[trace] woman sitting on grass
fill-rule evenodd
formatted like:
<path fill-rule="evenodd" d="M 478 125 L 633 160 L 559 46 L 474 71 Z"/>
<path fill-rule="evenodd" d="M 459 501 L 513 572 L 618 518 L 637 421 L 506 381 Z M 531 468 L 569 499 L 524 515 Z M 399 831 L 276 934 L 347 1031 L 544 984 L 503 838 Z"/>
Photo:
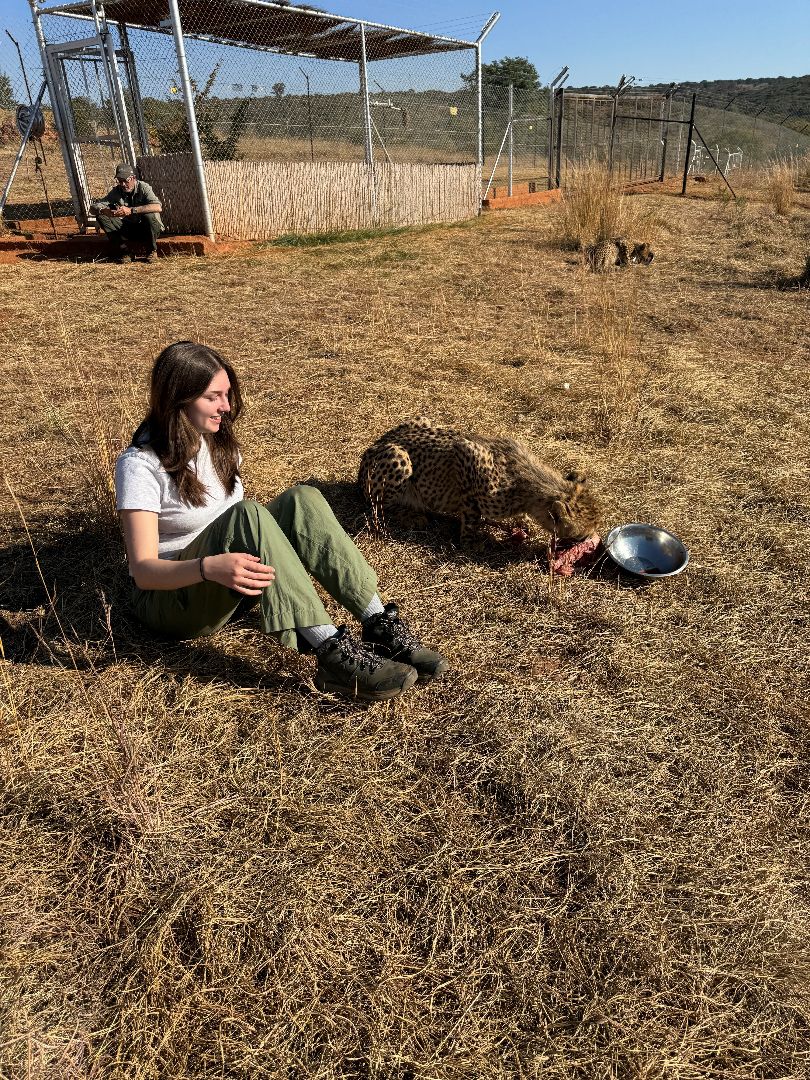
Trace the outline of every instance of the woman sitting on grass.
<path fill-rule="evenodd" d="M 211 634 L 259 601 L 264 631 L 290 647 L 314 651 L 318 659 L 317 688 L 371 701 L 397 697 L 416 682 L 433 679 L 446 669 L 446 661 L 436 652 L 423 648 L 401 619 L 395 604 L 381 604 L 374 573 L 338 522 L 319 490 L 301 484 L 288 489 L 266 506 L 245 498 L 239 472 L 241 457 L 233 429 L 243 407 L 238 381 L 232 368 L 215 350 L 185 340 L 163 349 L 152 369 L 149 413 L 116 463 L 116 504 L 122 520 L 130 574 L 134 580 L 133 607 L 140 620 L 156 634 L 185 639 Z M 362 623 L 359 641 L 347 628 L 333 626 L 311 582 L 310 574 Z"/>

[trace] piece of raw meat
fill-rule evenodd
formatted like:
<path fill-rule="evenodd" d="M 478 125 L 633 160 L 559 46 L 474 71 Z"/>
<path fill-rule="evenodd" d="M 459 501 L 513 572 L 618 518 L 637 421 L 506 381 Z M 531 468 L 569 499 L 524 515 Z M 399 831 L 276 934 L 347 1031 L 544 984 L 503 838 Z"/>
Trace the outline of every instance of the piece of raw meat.
<path fill-rule="evenodd" d="M 561 576 L 572 576 L 576 569 L 582 569 L 591 566 L 599 555 L 601 546 L 601 540 L 599 534 L 595 533 L 584 539 L 564 548 L 549 548 L 549 560 L 552 571 Z"/>

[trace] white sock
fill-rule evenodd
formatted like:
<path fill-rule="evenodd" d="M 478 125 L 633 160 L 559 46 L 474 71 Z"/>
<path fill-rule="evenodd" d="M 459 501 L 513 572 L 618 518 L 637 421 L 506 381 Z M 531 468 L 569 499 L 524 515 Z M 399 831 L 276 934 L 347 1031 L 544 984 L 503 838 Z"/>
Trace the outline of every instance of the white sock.
<path fill-rule="evenodd" d="M 325 642 L 338 632 L 337 627 L 331 624 L 323 624 L 307 627 L 298 627 L 297 631 L 305 640 L 311 646 L 316 647 Z"/>
<path fill-rule="evenodd" d="M 384 612 L 384 606 L 376 592 L 360 616 L 360 621 L 362 622 L 373 616 Z"/>

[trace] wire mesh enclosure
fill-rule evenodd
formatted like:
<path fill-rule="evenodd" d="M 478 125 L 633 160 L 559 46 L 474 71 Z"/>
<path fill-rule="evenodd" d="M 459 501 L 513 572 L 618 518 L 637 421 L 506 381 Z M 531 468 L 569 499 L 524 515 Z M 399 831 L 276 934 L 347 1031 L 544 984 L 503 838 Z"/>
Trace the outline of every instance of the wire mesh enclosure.
<path fill-rule="evenodd" d="M 617 96 L 598 94 L 560 94 L 560 106 L 563 115 L 562 142 L 559 151 L 563 181 L 569 170 L 584 160 L 597 158 L 608 163 L 614 176 L 621 182 L 630 183 L 664 179 L 677 174 L 681 166 L 684 143 L 682 124 L 689 116 L 689 101 L 650 90 Z"/>
<path fill-rule="evenodd" d="M 565 187 L 576 166 L 592 160 L 603 161 L 621 184 L 634 184 L 682 176 L 685 169 L 693 176 L 720 172 L 724 177 L 741 168 L 759 166 L 780 158 L 796 160 L 810 150 L 810 120 L 795 113 L 779 117 L 737 94 L 730 99 L 704 93 L 697 95 L 692 135 L 689 126 L 693 93 L 674 88 L 627 88 L 617 92 L 543 88 L 531 91 L 484 85 L 484 176 L 487 189 L 497 184 L 497 193 L 508 192 L 510 184 Z"/>
<path fill-rule="evenodd" d="M 108 0 L 41 6 L 30 0 L 77 219 L 86 227 L 92 223 L 91 201 L 108 190 L 115 160 L 135 160 L 143 178 L 152 182 L 164 202 L 164 220 L 170 229 L 259 239 L 296 227 L 303 231 L 457 220 L 477 214 L 480 202 L 481 118 L 480 81 L 481 42 L 492 20 L 474 42 L 436 36 L 333 15 L 317 9 L 260 0 Z"/>
<path fill-rule="evenodd" d="M 609 162 L 622 183 L 733 173 L 784 158 L 796 162 L 810 150 L 810 118 L 793 112 L 778 115 L 743 90 L 728 97 L 703 91 L 697 96 L 692 136 L 688 125 L 692 94 L 667 87 L 576 89 L 548 86 L 524 89 L 480 79 L 482 43 L 496 16 L 470 34 L 471 16 L 462 23 L 473 40 L 427 34 L 346 18 L 276 0 L 106 0 L 81 0 L 65 4 L 32 1 L 32 32 L 20 41 L 0 32 L 0 187 L 16 168 L 12 198 L 3 211 L 7 221 L 74 215 L 82 229 L 94 226 L 90 203 L 110 190 L 116 162 L 130 159 L 160 193 L 169 230 L 263 239 L 287 231 L 314 231 L 455 220 L 477 214 L 483 190 L 527 192 L 567 185 L 575 165 L 594 158 Z M 18 111 L 36 99 L 45 72 L 42 131 L 22 154 Z"/>

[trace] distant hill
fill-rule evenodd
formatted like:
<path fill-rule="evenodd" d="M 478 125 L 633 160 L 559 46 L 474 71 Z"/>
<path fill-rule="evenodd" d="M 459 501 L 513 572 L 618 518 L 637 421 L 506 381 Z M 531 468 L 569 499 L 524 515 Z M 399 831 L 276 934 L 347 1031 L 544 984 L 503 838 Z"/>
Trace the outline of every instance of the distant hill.
<path fill-rule="evenodd" d="M 746 111 L 764 109 L 770 116 L 794 113 L 810 119 L 810 74 L 801 76 L 723 80 L 705 80 L 698 82 L 687 81 L 678 84 L 683 92 L 696 92 L 710 104 L 723 107 L 734 98 L 731 108 L 738 111 Z M 666 89 L 670 83 L 644 84 L 640 89 Z M 590 91 L 611 91 L 613 87 L 598 87 L 588 86 L 575 88 Z"/>

